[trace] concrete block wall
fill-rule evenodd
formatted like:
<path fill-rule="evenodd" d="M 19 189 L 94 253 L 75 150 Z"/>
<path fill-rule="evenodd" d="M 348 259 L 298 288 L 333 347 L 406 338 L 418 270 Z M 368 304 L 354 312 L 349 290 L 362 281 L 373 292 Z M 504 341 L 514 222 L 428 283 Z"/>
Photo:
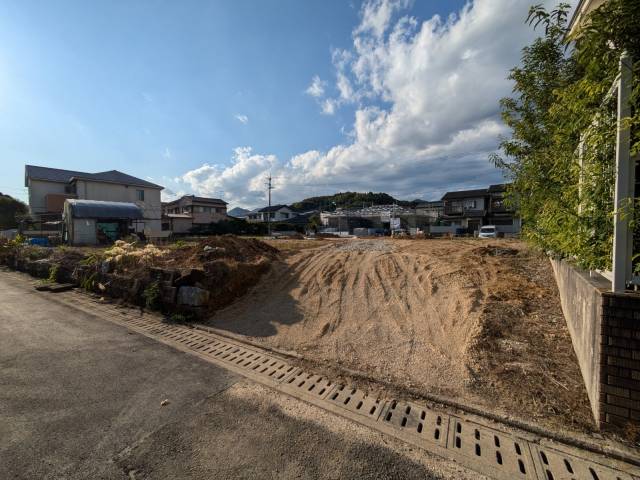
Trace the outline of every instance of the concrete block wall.
<path fill-rule="evenodd" d="M 600 408 L 603 413 L 600 420 L 602 426 L 624 427 L 630 423 L 640 425 L 640 294 L 615 294 L 607 291 L 603 296 L 601 335 Z"/>
<path fill-rule="evenodd" d="M 610 284 L 604 278 L 592 277 L 589 273 L 574 268 L 567 262 L 561 260 L 551 259 L 554 272 L 559 291 L 563 313 L 566 320 L 587 392 L 594 417 L 598 422 L 602 415 L 600 400 L 600 384 L 602 312 L 602 296 L 604 292 L 610 289 Z"/>
<path fill-rule="evenodd" d="M 640 426 L 640 295 L 632 293 L 619 294 L 611 292 L 610 282 L 603 277 L 580 270 L 565 261 L 551 259 L 559 291 L 563 311 L 590 401 L 595 421 L 600 428 L 625 428 L 630 424 Z"/>

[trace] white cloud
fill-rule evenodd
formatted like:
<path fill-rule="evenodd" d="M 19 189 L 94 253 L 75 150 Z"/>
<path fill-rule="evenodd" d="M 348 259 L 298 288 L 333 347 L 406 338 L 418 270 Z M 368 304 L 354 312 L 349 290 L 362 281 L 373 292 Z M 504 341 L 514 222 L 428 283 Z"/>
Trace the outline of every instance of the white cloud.
<path fill-rule="evenodd" d="M 236 114 L 235 117 L 237 120 L 246 125 L 249 121 L 249 120 L 248 116 L 241 114 Z"/>
<path fill-rule="evenodd" d="M 181 197 L 186 194 L 186 192 L 182 190 L 180 190 L 176 191 L 169 187 L 165 187 L 161 192 L 161 201 L 164 202 L 169 202 L 177 199 Z"/>
<path fill-rule="evenodd" d="M 165 148 L 162 155 L 165 159 L 170 159 L 172 158 L 172 154 L 171 150 L 167 147 L 165 147 Z"/>
<path fill-rule="evenodd" d="M 360 24 L 354 31 L 355 36 L 370 34 L 376 38 L 381 38 L 388 28 L 394 13 L 398 10 L 406 8 L 409 4 L 409 0 L 372 0 L 363 4 L 362 9 L 362 20 Z"/>
<path fill-rule="evenodd" d="M 325 90 L 326 82 L 321 80 L 319 76 L 315 74 L 310 85 L 305 92 L 309 95 L 315 98 L 319 98 L 325 95 Z"/>
<path fill-rule="evenodd" d="M 333 99 L 325 99 L 321 104 L 321 112 L 326 115 L 333 115 L 335 112 L 338 106 L 338 101 L 337 101 Z"/>
<path fill-rule="evenodd" d="M 276 157 L 272 155 L 263 155 L 253 154 L 251 147 L 239 147 L 234 150 L 231 165 L 223 166 L 205 164 L 198 168 L 185 173 L 180 180 L 188 185 L 192 191 L 199 195 L 208 196 L 224 196 L 227 201 L 231 201 L 240 205 L 255 205 L 264 204 L 265 190 L 264 184 L 267 173 L 270 169 L 279 167 Z"/>
<path fill-rule="evenodd" d="M 296 155 L 287 162 L 280 162 L 272 156 L 255 155 L 248 149 L 237 149 L 232 166 L 224 168 L 204 166 L 194 171 L 192 187 L 198 188 L 211 183 L 217 188 L 223 186 L 230 200 L 249 207 L 263 203 L 264 193 L 263 178 L 270 168 L 278 178 L 278 202 L 299 199 L 310 194 L 314 195 L 348 189 L 364 191 L 385 191 L 401 197 L 436 198 L 449 189 L 478 187 L 501 181 L 501 174 L 488 163 L 488 155 L 497 148 L 499 136 L 508 132 L 499 117 L 499 99 L 511 93 L 511 84 L 506 78 L 510 69 L 519 62 L 521 48 L 532 40 L 534 33 L 524 23 L 530 0 L 476 0 L 445 19 L 438 16 L 422 21 L 400 13 L 408 4 L 403 0 L 370 0 L 362 6 L 360 24 L 354 28 L 352 48 L 332 51 L 332 61 L 336 71 L 335 98 L 325 96 L 325 84 L 314 90 L 315 78 L 307 92 L 319 101 L 323 114 L 331 114 L 348 103 L 355 107 L 354 123 L 349 141 L 322 152 L 314 150 Z"/>

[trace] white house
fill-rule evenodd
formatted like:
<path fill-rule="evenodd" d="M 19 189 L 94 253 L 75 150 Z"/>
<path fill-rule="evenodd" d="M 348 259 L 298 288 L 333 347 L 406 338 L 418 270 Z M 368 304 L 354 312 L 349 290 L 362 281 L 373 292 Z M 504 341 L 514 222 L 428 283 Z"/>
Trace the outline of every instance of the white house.
<path fill-rule="evenodd" d="M 162 209 L 160 193 L 164 187 L 152 183 L 115 170 L 95 173 L 82 172 L 29 165 L 25 165 L 25 185 L 28 189 L 29 206 L 31 214 L 35 216 L 42 214 L 62 214 L 65 199 L 74 199 L 133 203 L 141 208 L 143 212 L 143 221 L 139 223 L 137 229 L 152 236 L 156 233 L 161 231 L 161 221 Z"/>
<path fill-rule="evenodd" d="M 245 218 L 250 222 L 275 222 L 286 221 L 296 216 L 298 214 L 285 205 L 275 205 L 273 206 L 265 207 L 248 213 Z"/>

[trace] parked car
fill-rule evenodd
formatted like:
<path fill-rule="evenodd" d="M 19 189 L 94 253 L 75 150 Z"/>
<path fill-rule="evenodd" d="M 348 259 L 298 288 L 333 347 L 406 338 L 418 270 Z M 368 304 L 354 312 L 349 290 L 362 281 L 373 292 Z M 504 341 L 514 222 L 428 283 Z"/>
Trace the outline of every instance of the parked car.
<path fill-rule="evenodd" d="M 480 238 L 496 238 L 498 237 L 498 233 L 496 227 L 493 225 L 485 225 L 480 228 L 478 236 Z"/>

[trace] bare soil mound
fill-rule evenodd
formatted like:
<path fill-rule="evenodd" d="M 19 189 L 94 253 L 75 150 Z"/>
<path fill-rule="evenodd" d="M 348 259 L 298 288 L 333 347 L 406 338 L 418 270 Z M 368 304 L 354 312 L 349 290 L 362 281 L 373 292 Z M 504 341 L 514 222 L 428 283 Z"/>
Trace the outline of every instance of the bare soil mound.
<path fill-rule="evenodd" d="M 242 335 L 267 346 L 297 352 L 310 361 L 322 365 L 356 371 L 399 387 L 446 395 L 520 416 L 552 416 L 561 423 L 588 429 L 590 425 L 588 403 L 568 333 L 564 325 L 554 282 L 546 259 L 530 252 L 518 241 L 500 241 L 484 244 L 477 240 L 377 240 L 336 241 L 318 248 L 295 251 L 276 263 L 249 294 L 215 314 L 209 321 L 212 326 Z"/>
<path fill-rule="evenodd" d="M 338 243 L 322 249 L 301 252 L 290 257 L 284 263 L 276 264 L 249 296 L 216 315 L 211 322 L 216 326 L 246 335 L 275 347 L 298 351 L 308 357 L 326 361 L 335 361 L 356 370 L 373 371 L 383 378 L 427 387 L 452 394 L 459 393 L 467 382 L 466 353 L 478 332 L 482 301 L 484 297 L 482 272 L 464 265 L 453 265 L 437 257 L 406 252 L 402 242 L 367 240 Z"/>

